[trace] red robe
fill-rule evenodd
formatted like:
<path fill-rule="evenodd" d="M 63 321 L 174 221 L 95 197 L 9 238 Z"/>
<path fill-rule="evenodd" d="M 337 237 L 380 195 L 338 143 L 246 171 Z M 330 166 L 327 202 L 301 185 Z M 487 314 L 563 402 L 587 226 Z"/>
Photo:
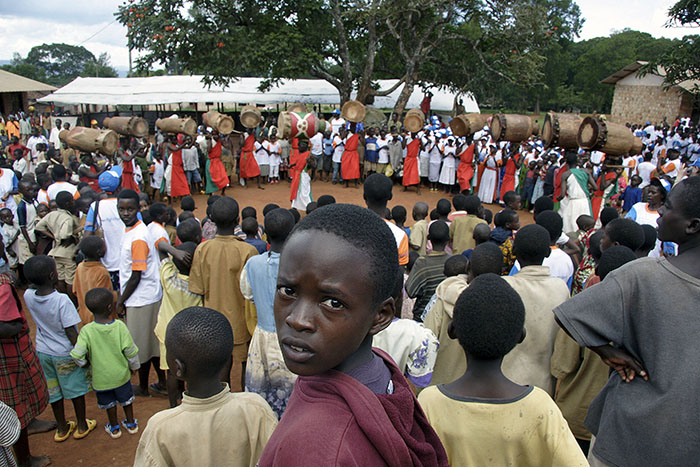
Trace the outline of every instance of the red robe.
<path fill-rule="evenodd" d="M 558 198 L 561 194 L 562 177 L 565 172 L 569 170 L 568 165 L 564 164 L 559 168 L 555 170 L 554 177 L 554 187 L 553 198 L 554 202 L 558 202 Z"/>
<path fill-rule="evenodd" d="M 593 194 L 591 201 L 592 214 L 595 220 L 597 221 L 600 213 L 602 205 L 604 201 L 604 196 L 605 190 L 601 189 L 603 181 L 606 181 L 611 179 L 615 179 L 616 175 L 614 171 L 610 172 L 607 172 L 604 177 L 599 178 L 598 183 L 597 181 L 598 189 Z"/>
<path fill-rule="evenodd" d="M 245 143 L 241 149 L 240 167 L 240 177 L 244 179 L 256 177 L 260 175 L 260 170 L 254 156 L 255 142 L 255 136 L 251 134 L 245 139 Z"/>
<path fill-rule="evenodd" d="M 130 161 L 123 161 L 121 165 L 122 169 L 121 184 L 122 189 L 130 189 L 140 193 L 139 187 L 135 180 L 133 166 L 134 168 L 134 163 L 133 159 Z"/>
<path fill-rule="evenodd" d="M 171 197 L 185 196 L 190 195 L 189 187 L 185 173 L 183 164 L 182 151 L 180 150 L 172 152 L 171 184 Z M 178 139 L 180 143 L 180 135 L 178 135 Z"/>
<path fill-rule="evenodd" d="M 419 139 L 415 138 L 406 146 L 407 152 L 404 162 L 402 185 L 405 186 L 417 185 L 420 183 L 420 179 L 418 171 L 418 159 L 420 148 L 420 143 Z"/>
<path fill-rule="evenodd" d="M 295 158 L 294 162 L 290 162 L 290 175 L 292 178 L 290 190 L 290 201 L 292 201 L 297 197 L 298 191 L 301 175 L 305 167 L 310 151 L 306 151 L 306 152 L 299 154 Z"/>
<path fill-rule="evenodd" d="M 95 192 L 99 193 L 102 191 L 99 187 L 99 182 L 97 178 L 92 179 L 94 178 L 83 177 L 81 176 L 79 181 L 87 183 Z M 97 174 L 97 171 L 94 166 L 89 166 L 90 170 L 93 174 Z"/>
<path fill-rule="evenodd" d="M 221 160 L 222 148 L 222 144 L 219 139 L 212 147 L 209 151 L 209 163 L 208 167 L 210 176 L 213 183 L 220 189 L 225 188 L 229 183 L 228 176 Z"/>
<path fill-rule="evenodd" d="M 460 163 L 457 172 L 457 177 L 460 187 L 460 191 L 465 191 L 471 189 L 471 184 L 474 174 L 474 169 L 473 165 L 475 145 L 472 144 L 460 154 Z"/>
<path fill-rule="evenodd" d="M 506 192 L 515 190 L 515 175 L 517 168 L 514 159 L 517 158 L 516 160 L 520 158 L 520 154 L 516 154 L 506 162 L 505 169 L 501 184 L 500 198 L 502 201 Z"/>
<path fill-rule="evenodd" d="M 349 137 L 345 144 L 345 148 L 341 160 L 341 176 L 344 181 L 352 180 L 356 180 L 360 178 L 359 155 L 357 149 L 359 141 L 359 135 L 355 134 Z"/>
<path fill-rule="evenodd" d="M 391 395 L 374 394 L 364 385 L 352 377 L 332 369 L 314 376 L 299 376 L 283 417 L 266 445 L 258 465 L 262 467 L 277 466 L 282 467 L 344 465 L 369 466 L 385 465 L 434 467 L 448 465 L 448 459 L 440 440 L 428 421 L 404 377 L 390 357 L 380 350 L 374 349 L 375 353 L 383 358 L 391 373 L 394 391 Z"/>

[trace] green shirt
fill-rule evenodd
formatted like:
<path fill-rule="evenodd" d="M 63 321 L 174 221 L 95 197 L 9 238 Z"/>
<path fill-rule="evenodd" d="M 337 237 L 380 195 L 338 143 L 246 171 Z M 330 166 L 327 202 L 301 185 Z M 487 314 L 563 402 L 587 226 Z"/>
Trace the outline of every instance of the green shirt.
<path fill-rule="evenodd" d="M 81 329 L 75 346 L 70 354 L 79 366 L 86 366 L 89 362 L 92 367 L 92 385 L 95 390 L 102 391 L 118 388 L 131 379 L 130 369 L 139 369 L 138 350 L 124 322 L 117 319 L 108 324 L 93 322 L 86 325 Z"/>

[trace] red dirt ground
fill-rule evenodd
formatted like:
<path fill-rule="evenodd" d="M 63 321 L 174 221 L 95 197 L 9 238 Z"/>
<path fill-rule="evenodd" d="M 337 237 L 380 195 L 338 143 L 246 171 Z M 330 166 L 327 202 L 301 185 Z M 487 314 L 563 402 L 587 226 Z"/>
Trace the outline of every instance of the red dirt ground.
<path fill-rule="evenodd" d="M 53 432 L 34 435 L 30 437 L 30 448 L 33 455 L 47 454 L 52 460 L 52 465 L 59 466 L 85 465 L 89 466 L 106 465 L 131 466 L 138 443 L 139 435 L 129 435 L 124 429 L 121 439 L 112 440 L 104 431 L 103 427 L 107 422 L 106 412 L 98 409 L 94 392 L 86 396 L 88 417 L 96 419 L 98 424 L 97 429 L 86 438 L 79 441 L 70 438 L 63 443 L 58 444 L 53 441 Z M 289 195 L 290 191 L 288 181 L 273 185 L 265 185 L 265 190 L 259 190 L 254 186 L 244 188 L 237 184 L 225 193 L 237 200 L 241 209 L 246 206 L 252 206 L 257 209 L 259 222 L 263 222 L 262 209 L 267 203 L 275 203 L 286 208 L 290 207 Z M 405 206 L 408 212 L 407 224 L 412 225 L 411 212 L 412 206 L 419 201 L 427 202 L 432 210 L 442 197 L 451 199 L 449 195 L 439 192 L 431 192 L 427 189 L 422 189 L 422 195 L 417 195 L 414 190 L 403 192 L 401 186 L 394 186 L 394 197 L 389 203 L 389 208 L 399 204 Z M 364 205 L 362 194 L 362 186 L 356 188 L 315 181 L 312 188 L 314 200 L 323 194 L 333 195 L 338 202 Z M 155 413 L 168 408 L 167 397 L 155 395 L 151 397 L 138 397 L 134 404 L 134 415 L 139 420 L 140 430 L 144 429 L 150 417 Z M 195 195 L 197 217 L 202 220 L 205 216 L 206 195 Z M 232 371 L 231 379 L 234 390 L 239 390 L 240 366 L 236 365 Z M 532 217 L 527 211 L 520 211 L 521 225 L 532 223 Z M 67 401 L 65 408 L 67 419 L 75 419 L 72 404 Z M 52 410 L 48 407 L 39 418 L 45 420 L 53 420 Z M 486 206 L 496 213 L 501 208 L 495 205 Z M 154 371 L 150 377 L 155 381 Z M 137 382 L 137 378 L 133 377 L 132 382 Z M 179 206 L 174 206 L 179 213 Z"/>

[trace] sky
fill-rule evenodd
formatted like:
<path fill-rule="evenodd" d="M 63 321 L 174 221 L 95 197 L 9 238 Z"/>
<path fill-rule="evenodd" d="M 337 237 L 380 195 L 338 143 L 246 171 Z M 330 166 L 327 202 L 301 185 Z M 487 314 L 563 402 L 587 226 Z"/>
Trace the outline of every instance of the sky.
<path fill-rule="evenodd" d="M 109 53 L 111 64 L 123 74 L 128 68 L 128 51 L 126 47 L 126 28 L 115 21 L 113 14 L 122 0 L 0 0 L 0 31 L 4 31 L 3 38 L 4 46 L 0 48 L 0 60 L 11 60 L 15 51 L 24 57 L 33 46 L 52 42 L 83 46 L 97 56 L 104 52 Z M 676 0 L 576 0 L 585 19 L 579 40 L 608 35 L 614 31 L 628 28 L 650 33 L 654 37 L 680 38 L 684 35 L 700 33 L 699 29 L 683 28 L 665 28 L 667 10 Z"/>

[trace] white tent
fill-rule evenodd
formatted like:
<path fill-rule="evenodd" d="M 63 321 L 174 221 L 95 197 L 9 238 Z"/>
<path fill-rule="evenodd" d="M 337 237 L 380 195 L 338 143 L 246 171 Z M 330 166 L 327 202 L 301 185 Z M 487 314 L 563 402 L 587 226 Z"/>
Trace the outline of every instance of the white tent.
<path fill-rule="evenodd" d="M 262 78 L 240 78 L 226 87 L 216 85 L 206 86 L 202 81 L 203 76 L 162 76 L 142 78 L 77 78 L 48 96 L 41 98 L 39 102 L 62 104 L 125 105 L 146 105 L 184 103 L 253 103 L 265 105 L 280 104 L 287 102 L 302 102 L 312 104 L 339 105 L 340 99 L 337 89 L 324 80 L 282 80 L 278 85 L 263 93 L 258 90 Z M 455 94 L 432 87 L 432 109 L 440 111 L 452 111 Z M 375 99 L 375 107 L 392 108 L 401 92 L 401 86 L 390 95 Z M 478 105 L 471 95 L 465 95 L 462 100 L 467 112 L 479 112 Z M 418 107 L 423 97 L 422 92 L 415 90 L 406 108 Z M 380 89 L 389 89 L 397 80 L 379 80 Z"/>

